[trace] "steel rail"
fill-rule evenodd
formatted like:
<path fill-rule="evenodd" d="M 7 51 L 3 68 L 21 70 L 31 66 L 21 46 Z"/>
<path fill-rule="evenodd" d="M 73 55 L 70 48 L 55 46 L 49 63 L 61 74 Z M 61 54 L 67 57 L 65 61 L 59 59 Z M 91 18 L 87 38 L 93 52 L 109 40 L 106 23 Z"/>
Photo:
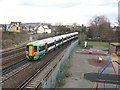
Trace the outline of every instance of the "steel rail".
<path fill-rule="evenodd" d="M 4 75 L 5 74 L 11 71 L 12 70 L 13 70 L 26 63 L 27 63 L 27 59 L 25 58 L 13 64 L 6 67 L 2 69 L 2 73 L 1 71 L 0 74 Z"/>
<path fill-rule="evenodd" d="M 64 47 L 65 48 L 63 48 L 59 51 L 53 56 L 44 64 L 39 68 L 40 69 L 36 71 L 38 72 L 36 72 L 25 80 L 25 81 L 20 84 L 15 90 L 21 90 L 33 79 L 44 69 L 45 69 L 46 66 L 58 56 L 68 45 L 67 43 Z"/>
<path fill-rule="evenodd" d="M 7 52 L 7 51 L 3 53 L 0 54 L 0 55 L 2 58 L 6 57 L 10 55 L 17 54 L 15 53 L 20 52 L 24 50 L 25 50 L 25 45 L 24 47 L 20 47 L 16 49 L 14 49 L 10 51 Z"/>

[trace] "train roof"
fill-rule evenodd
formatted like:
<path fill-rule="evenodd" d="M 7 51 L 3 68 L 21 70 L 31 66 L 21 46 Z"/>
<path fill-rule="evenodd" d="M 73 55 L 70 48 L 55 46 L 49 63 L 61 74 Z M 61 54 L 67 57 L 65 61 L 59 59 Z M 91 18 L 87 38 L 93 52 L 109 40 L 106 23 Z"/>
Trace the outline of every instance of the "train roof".
<path fill-rule="evenodd" d="M 58 40 L 66 37 L 69 36 L 74 35 L 79 33 L 77 32 L 73 32 L 75 33 L 71 33 L 62 35 L 57 36 L 44 39 L 33 42 L 27 43 L 30 44 L 34 44 L 32 43 L 36 44 L 35 43 L 39 45 L 45 43 L 51 43 L 55 41 L 56 40 Z"/>

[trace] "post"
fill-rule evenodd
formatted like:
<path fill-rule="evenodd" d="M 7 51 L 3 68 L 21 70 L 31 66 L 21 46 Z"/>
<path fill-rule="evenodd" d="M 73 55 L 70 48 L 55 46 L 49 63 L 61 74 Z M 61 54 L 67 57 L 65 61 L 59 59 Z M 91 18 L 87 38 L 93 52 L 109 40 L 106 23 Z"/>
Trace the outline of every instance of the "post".
<path fill-rule="evenodd" d="M 32 31 L 30 34 L 29 41 L 32 41 Z"/>
<path fill-rule="evenodd" d="M 87 43 L 89 42 L 85 41 L 85 45 L 84 48 L 87 48 Z"/>

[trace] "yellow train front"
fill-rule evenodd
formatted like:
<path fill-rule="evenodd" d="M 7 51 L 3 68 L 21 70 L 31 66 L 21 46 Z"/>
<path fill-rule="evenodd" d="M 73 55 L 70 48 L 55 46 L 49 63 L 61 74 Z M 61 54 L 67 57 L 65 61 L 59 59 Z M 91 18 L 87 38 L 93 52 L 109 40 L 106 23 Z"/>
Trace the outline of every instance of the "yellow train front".
<path fill-rule="evenodd" d="M 26 47 L 26 58 L 30 60 L 37 60 L 39 57 L 38 52 L 39 54 L 38 50 L 39 52 L 38 47 L 38 45 L 34 42 L 30 42 L 32 43 L 28 43 Z"/>

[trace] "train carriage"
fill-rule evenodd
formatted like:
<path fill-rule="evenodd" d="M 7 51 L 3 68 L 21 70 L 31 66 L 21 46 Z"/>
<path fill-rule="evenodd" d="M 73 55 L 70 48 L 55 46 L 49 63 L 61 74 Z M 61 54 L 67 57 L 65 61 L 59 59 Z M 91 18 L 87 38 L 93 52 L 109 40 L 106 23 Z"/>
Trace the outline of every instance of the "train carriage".
<path fill-rule="evenodd" d="M 40 40 L 33 42 L 28 43 L 26 47 L 26 58 L 29 60 L 36 60 L 42 55 L 53 49 L 55 49 L 55 48 L 60 46 L 65 43 L 77 37 L 78 33 L 79 32 L 73 32 L 75 33 L 66 34 L 58 36 L 52 37 L 46 39 Z"/>

